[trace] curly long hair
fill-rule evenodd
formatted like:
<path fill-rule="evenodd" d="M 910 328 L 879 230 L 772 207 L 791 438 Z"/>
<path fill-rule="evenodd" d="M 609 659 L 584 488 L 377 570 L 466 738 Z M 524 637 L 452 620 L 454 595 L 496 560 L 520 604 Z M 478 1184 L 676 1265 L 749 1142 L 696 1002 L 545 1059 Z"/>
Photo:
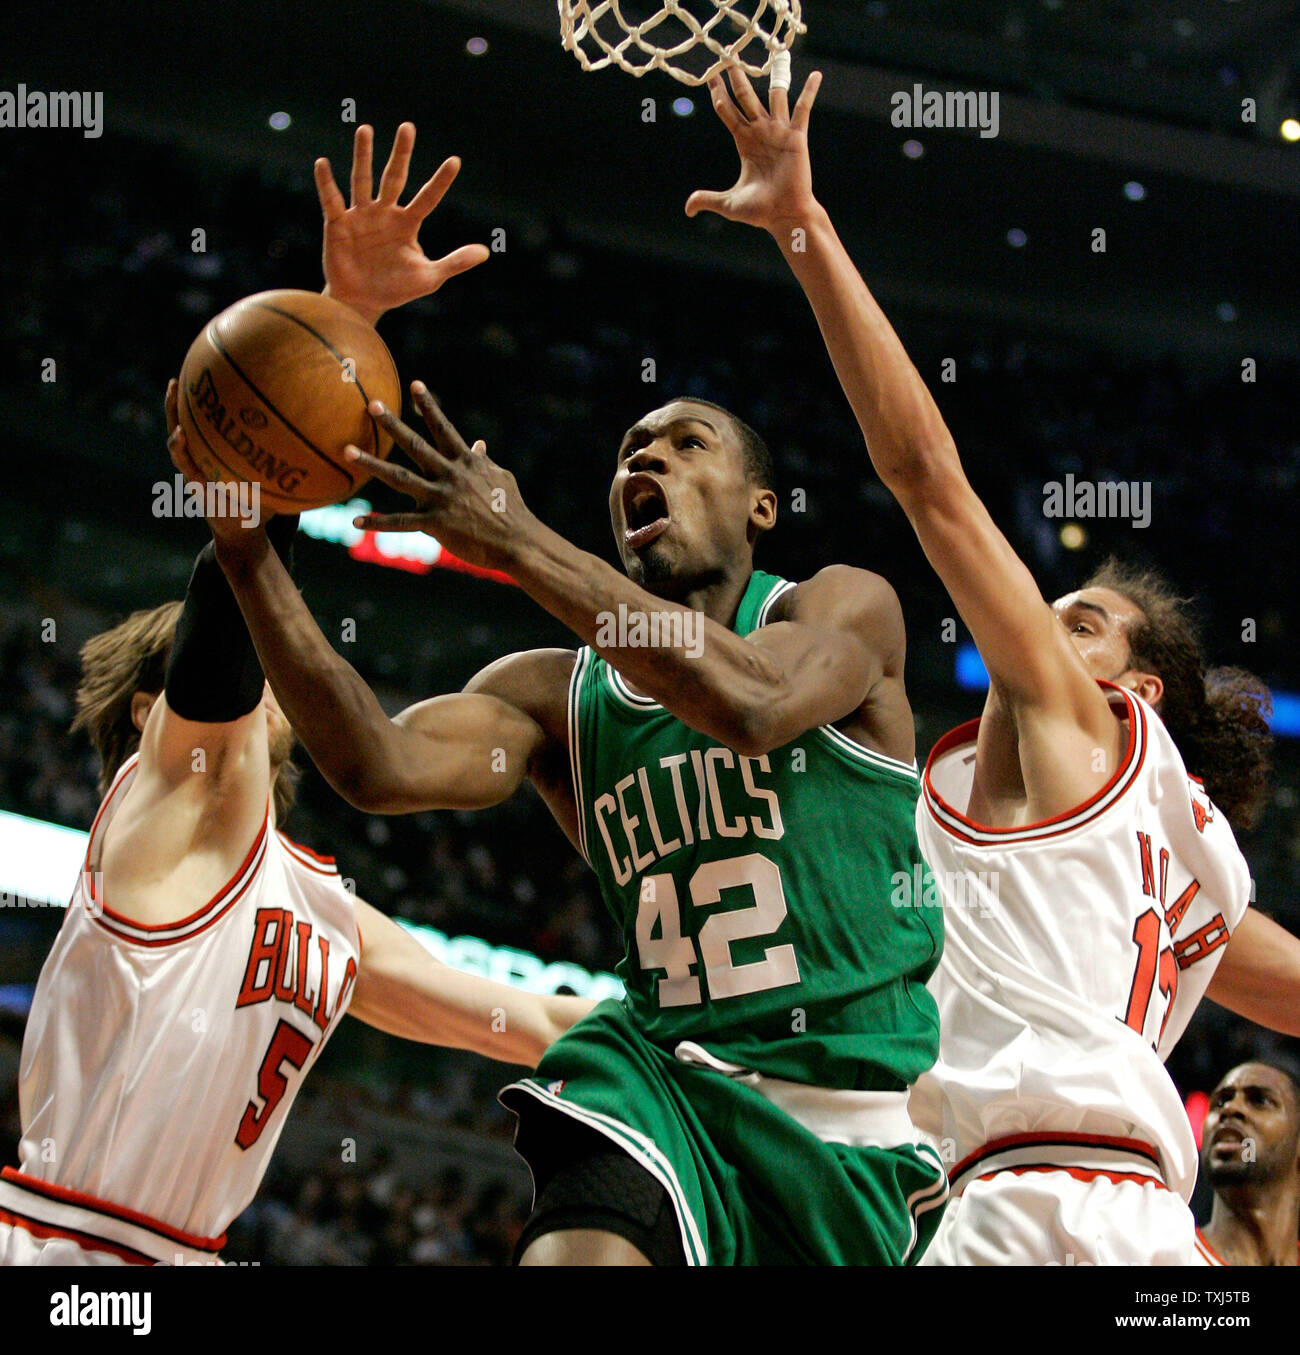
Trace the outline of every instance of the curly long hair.
<path fill-rule="evenodd" d="M 1191 612 L 1191 600 L 1179 597 L 1158 571 L 1130 566 L 1112 557 L 1094 573 L 1084 586 L 1108 588 L 1126 597 L 1140 609 L 1143 618 L 1127 626 L 1131 668 L 1160 676 L 1164 690 L 1157 708 L 1189 771 L 1201 778 L 1209 795 L 1235 827 L 1245 829 L 1256 824 L 1265 801 L 1273 741 L 1268 722 L 1273 700 L 1265 683 L 1239 666 L 1206 668 L 1199 634 Z"/>

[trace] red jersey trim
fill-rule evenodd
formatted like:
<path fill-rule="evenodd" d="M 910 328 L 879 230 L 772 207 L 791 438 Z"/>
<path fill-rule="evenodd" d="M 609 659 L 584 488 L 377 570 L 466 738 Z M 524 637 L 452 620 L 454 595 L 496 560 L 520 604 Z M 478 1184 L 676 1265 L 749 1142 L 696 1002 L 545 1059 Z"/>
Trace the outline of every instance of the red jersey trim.
<path fill-rule="evenodd" d="M 117 938 L 133 944 L 147 948 L 156 948 L 183 943 L 193 939 L 212 927 L 225 917 L 253 885 L 254 879 L 250 878 L 234 897 L 229 900 L 221 910 L 209 918 L 204 924 L 178 936 L 150 939 L 145 939 L 131 932 L 119 930 L 102 919 L 96 919 L 103 930 Z"/>
<path fill-rule="evenodd" d="M 92 824 L 82 865 L 81 882 L 84 894 L 99 907 L 89 910 L 92 919 L 103 929 L 118 939 L 148 946 L 171 944 L 190 939 L 223 916 L 246 890 L 267 837 L 270 809 L 270 797 L 258 832 L 245 857 L 228 881 L 204 904 L 187 916 L 172 922 L 151 924 L 136 921 L 111 909 L 104 900 L 97 898 L 95 884 L 97 874 L 90 869 L 91 856 L 99 845 L 98 837 L 105 812 L 118 794 L 127 775 L 137 767 L 140 755 L 136 752 L 122 764 L 103 800 Z M 145 939 L 160 933 L 179 933 L 152 940 Z M 228 897 L 236 888 L 238 892 L 233 899 Z"/>
<path fill-rule="evenodd" d="M 960 1177 L 968 1175 L 982 1163 L 995 1156 L 1013 1150 L 1029 1147 L 1078 1149 L 1118 1152 L 1145 1159 L 1159 1172 L 1161 1164 L 1157 1149 L 1144 1141 L 1072 1132 L 1028 1132 L 990 1140 L 958 1162 L 949 1172 L 950 1183 L 956 1183 Z M 1038 1169 L 1036 1164 L 1009 1164 L 1000 1170 Z M 1046 1165 L 1041 1169 L 1071 1169 L 1064 1166 L 1057 1168 Z"/>
<path fill-rule="evenodd" d="M 84 1249 L 109 1253 L 130 1264 L 154 1266 L 158 1262 L 145 1254 L 95 1235 L 44 1223 L 0 1207 L 0 1222 L 19 1228 L 42 1240 L 64 1238 L 74 1241 Z"/>
<path fill-rule="evenodd" d="M 940 828 L 951 836 L 974 846 L 999 845 L 1006 842 L 1046 840 L 1080 828 L 1106 811 L 1132 787 L 1144 762 L 1149 740 L 1145 713 L 1124 689 L 1099 680 L 1098 687 L 1110 687 L 1122 696 L 1128 712 L 1128 740 L 1120 765 L 1110 779 L 1089 799 L 1062 813 L 1040 821 L 1012 827 L 996 827 L 979 823 L 952 807 L 934 788 L 931 776 L 935 760 L 956 748 L 973 744 L 977 738 L 981 720 L 968 721 L 941 737 L 928 756 L 921 786 L 927 809 Z M 976 837 L 960 830 L 964 827 L 981 836 Z"/>
<path fill-rule="evenodd" d="M 227 894 L 238 885 L 258 854 L 266 835 L 267 821 L 265 816 L 256 837 L 243 861 L 227 882 L 209 901 L 186 917 L 170 923 L 150 924 L 135 921 L 110 909 L 106 902 L 102 903 L 102 914 L 115 922 L 148 933 L 171 931 L 199 922 L 212 909 L 222 902 Z"/>
<path fill-rule="evenodd" d="M 95 815 L 87 840 L 87 846 L 82 865 L 82 878 L 90 882 L 88 887 L 91 899 L 95 900 L 94 885 L 95 874 L 90 870 L 90 858 L 104 814 L 118 792 L 124 779 L 139 761 L 139 753 L 135 752 L 125 760 L 114 777 Z"/>
<path fill-rule="evenodd" d="M 1195 1229 L 1196 1247 L 1213 1264 L 1226 1267 L 1229 1265 L 1207 1241 L 1199 1227 Z"/>
<path fill-rule="evenodd" d="M 0 1173 L 0 1179 L 20 1188 L 61 1203 L 87 1209 L 133 1224 L 168 1240 L 200 1251 L 219 1252 L 226 1242 L 226 1234 L 213 1238 L 188 1233 L 142 1213 L 107 1201 L 95 1196 L 31 1177 L 15 1168 L 4 1168 Z"/>
<path fill-rule="evenodd" d="M 281 831 L 276 830 L 283 843 L 299 852 L 304 853 L 319 863 L 336 869 L 336 857 L 319 854 L 312 849 L 290 838 Z"/>
<path fill-rule="evenodd" d="M 154 948 L 188 941 L 199 935 L 224 917 L 253 884 L 264 860 L 268 820 L 264 818 L 256 839 L 236 874 L 205 906 L 178 922 L 159 924 L 139 923 L 113 911 L 105 903 L 101 903 L 102 913 L 91 909 L 91 917 L 99 927 L 118 939 L 146 947 Z"/>
<path fill-rule="evenodd" d="M 1144 1185 L 1151 1185 L 1165 1191 L 1170 1190 L 1160 1179 L 1141 1173 L 1125 1172 L 1100 1168 L 1082 1168 L 1049 1164 L 998 1168 L 973 1178 L 982 1181 L 1006 1174 L 1018 1175 L 1063 1172 L 1075 1179 L 1086 1182 L 1103 1179 L 1118 1183 L 1132 1182 Z"/>

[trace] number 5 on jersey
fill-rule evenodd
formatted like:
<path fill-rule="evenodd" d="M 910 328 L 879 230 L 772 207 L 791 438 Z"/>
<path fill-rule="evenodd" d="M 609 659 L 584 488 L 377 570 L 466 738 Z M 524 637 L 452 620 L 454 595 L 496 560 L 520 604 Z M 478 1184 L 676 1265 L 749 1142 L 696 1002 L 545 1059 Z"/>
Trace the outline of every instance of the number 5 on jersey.
<path fill-rule="evenodd" d="M 236 1142 L 241 1149 L 247 1150 L 259 1139 L 276 1107 L 280 1104 L 288 1087 L 288 1080 L 281 1069 L 286 1062 L 295 1070 L 301 1070 L 312 1054 L 313 1042 L 285 1020 L 280 1019 L 268 1047 L 258 1073 L 258 1094 L 264 1103 L 261 1109 L 251 1099 L 245 1109 L 236 1137 Z"/>
<path fill-rule="evenodd" d="M 792 944 L 767 947 L 761 960 L 735 965 L 731 951 L 732 941 L 773 935 L 788 914 L 778 865 L 758 853 L 735 858 L 704 862 L 692 875 L 689 886 L 691 906 L 702 910 L 720 904 L 724 889 L 749 887 L 754 901 L 750 906 L 713 914 L 699 929 L 698 946 L 682 933 L 682 917 L 674 879 L 668 872 L 642 878 L 636 926 L 637 953 L 642 969 L 666 971 L 657 985 L 660 1008 L 694 1005 L 702 1001 L 700 976 L 691 972 L 702 962 L 709 995 L 715 1001 L 800 983 L 800 973 Z"/>

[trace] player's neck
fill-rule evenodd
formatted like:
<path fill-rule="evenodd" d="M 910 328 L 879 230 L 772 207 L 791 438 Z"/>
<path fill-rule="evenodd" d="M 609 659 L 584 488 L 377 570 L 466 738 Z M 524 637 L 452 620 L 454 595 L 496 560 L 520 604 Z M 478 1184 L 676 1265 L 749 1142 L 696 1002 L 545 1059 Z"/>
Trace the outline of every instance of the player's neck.
<path fill-rule="evenodd" d="M 728 629 L 733 628 L 742 599 L 748 587 L 753 571 L 752 562 L 747 561 L 739 575 L 711 573 L 706 579 L 672 585 L 678 581 L 650 589 L 657 596 L 687 608 Z M 633 695 L 644 697 L 650 695 L 623 676 Z"/>
<path fill-rule="evenodd" d="M 752 560 L 746 560 L 734 570 L 716 571 L 688 580 L 667 581 L 650 589 L 658 596 L 703 615 L 708 619 L 730 629 L 734 624 L 740 605 L 753 573 Z"/>
<path fill-rule="evenodd" d="M 1202 1232 L 1210 1246 L 1230 1265 L 1273 1266 L 1296 1266 L 1298 1262 L 1297 1232 L 1300 1227 L 1300 1195 L 1279 1189 L 1240 1187 L 1215 1196 L 1211 1219 Z"/>

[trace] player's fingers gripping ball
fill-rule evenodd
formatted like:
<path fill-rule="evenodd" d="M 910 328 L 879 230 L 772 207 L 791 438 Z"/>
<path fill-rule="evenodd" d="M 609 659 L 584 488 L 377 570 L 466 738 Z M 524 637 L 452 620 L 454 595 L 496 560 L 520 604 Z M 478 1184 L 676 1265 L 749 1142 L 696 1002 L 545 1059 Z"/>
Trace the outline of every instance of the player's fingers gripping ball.
<path fill-rule="evenodd" d="M 367 411 L 371 399 L 400 409 L 401 389 L 393 358 L 373 327 L 344 304 L 316 293 L 281 289 L 247 297 L 211 319 L 189 349 L 181 371 L 177 410 L 190 457 L 206 480 L 258 482 L 263 505 L 271 512 L 295 512 L 338 502 L 354 495 L 370 474 L 364 467 L 343 458 L 350 443 L 381 459 L 387 456 L 392 442 Z"/>

